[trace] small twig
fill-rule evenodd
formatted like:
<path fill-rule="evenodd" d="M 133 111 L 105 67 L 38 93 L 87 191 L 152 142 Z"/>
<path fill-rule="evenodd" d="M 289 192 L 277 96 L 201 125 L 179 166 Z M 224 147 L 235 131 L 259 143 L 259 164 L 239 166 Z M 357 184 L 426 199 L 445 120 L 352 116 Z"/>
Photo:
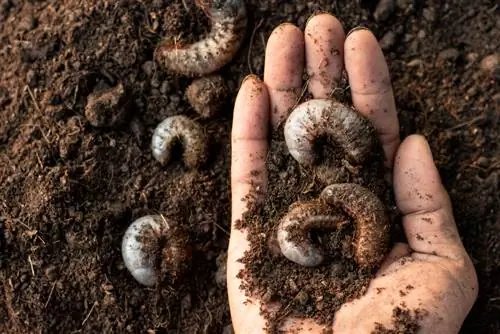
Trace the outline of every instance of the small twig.
<path fill-rule="evenodd" d="M 189 7 L 185 1 L 186 0 L 182 0 L 182 3 L 187 13 L 191 12 L 190 11 L 190 8 Z"/>
<path fill-rule="evenodd" d="M 230 236 L 230 233 L 225 229 L 217 223 L 215 222 L 214 221 L 214 225 L 222 231 L 228 236 Z"/>
<path fill-rule="evenodd" d="M 27 90 L 31 98 L 35 108 L 37 111 L 38 112 L 40 113 L 40 109 L 36 100 L 33 93 L 28 85 L 26 85 L 25 88 L 25 90 Z"/>
<path fill-rule="evenodd" d="M 213 320 L 212 313 L 211 313 L 209 308 L 207 307 L 206 303 L 203 303 L 203 304 L 205 308 L 208 313 L 209 317 L 209 321 L 207 322 L 205 326 L 204 331 L 206 333 L 209 326 L 212 324 Z"/>
<path fill-rule="evenodd" d="M 249 69 L 249 73 L 254 75 L 253 70 L 251 64 L 251 57 L 254 41 L 255 36 L 256 32 L 260 27 L 263 23 L 264 19 L 262 18 L 254 28 L 252 32 L 251 37 L 249 43 L 249 48 L 247 56 L 247 64 Z"/>
<path fill-rule="evenodd" d="M 32 275 L 33 276 L 35 276 L 35 273 L 32 261 L 30 255 L 28 255 L 28 261 L 30 264 Z"/>
<path fill-rule="evenodd" d="M 50 291 L 49 294 L 48 298 L 45 304 L 44 303 L 44 308 L 46 308 L 47 307 L 53 293 L 55 286 L 57 282 L 54 282 Z"/>
<path fill-rule="evenodd" d="M 480 116 L 475 117 L 470 120 L 459 124 L 453 127 L 447 129 L 448 131 L 452 131 L 468 126 L 473 124 L 484 119 L 485 119 L 485 117 L 484 115 L 480 115 Z"/>
<path fill-rule="evenodd" d="M 86 317 L 83 321 L 81 325 L 83 326 L 89 318 L 93 310 L 97 304 L 97 301 L 95 301 L 92 306 L 89 312 Z"/>
<path fill-rule="evenodd" d="M 299 104 L 302 99 L 305 95 L 306 91 L 307 91 L 310 80 L 310 78 L 308 78 L 303 87 L 300 95 L 297 100 L 295 104 L 291 109 L 292 110 L 296 108 Z"/>

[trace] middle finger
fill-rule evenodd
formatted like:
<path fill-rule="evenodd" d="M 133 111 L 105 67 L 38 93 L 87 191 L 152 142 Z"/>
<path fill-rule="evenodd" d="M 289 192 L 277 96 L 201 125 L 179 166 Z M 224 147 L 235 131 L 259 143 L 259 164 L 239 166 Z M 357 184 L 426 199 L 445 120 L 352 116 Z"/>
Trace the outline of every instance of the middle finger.
<path fill-rule="evenodd" d="M 344 66 L 344 46 L 345 34 L 342 25 L 339 20 L 329 14 L 320 14 L 313 17 L 307 22 L 305 30 L 305 50 L 306 66 L 309 77 L 308 91 L 316 98 L 330 98 L 335 88 L 337 88 L 341 79 Z"/>

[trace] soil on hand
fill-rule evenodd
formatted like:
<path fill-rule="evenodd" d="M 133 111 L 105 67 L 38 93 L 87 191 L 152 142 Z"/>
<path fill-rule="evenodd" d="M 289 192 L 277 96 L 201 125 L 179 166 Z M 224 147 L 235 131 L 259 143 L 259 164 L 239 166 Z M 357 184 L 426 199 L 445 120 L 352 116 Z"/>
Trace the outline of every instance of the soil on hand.
<path fill-rule="evenodd" d="M 276 312 L 262 311 L 271 333 L 278 333 L 283 320 L 288 316 L 313 318 L 319 323 L 327 325 L 332 324 L 334 313 L 344 303 L 363 295 L 378 266 L 372 268 L 361 266 L 356 262 L 355 255 L 356 222 L 352 216 L 337 226 L 313 228 L 309 231 L 311 235 L 310 242 L 321 248 L 325 255 L 325 261 L 319 265 L 312 268 L 297 264 L 284 257 L 277 240 L 277 230 L 281 220 L 296 205 L 310 201 L 318 200 L 325 186 L 324 181 L 318 178 L 313 169 L 307 172 L 291 157 L 283 138 L 282 127 L 273 138 L 268 156 L 268 186 L 265 203 L 253 200 L 259 195 L 255 189 L 247 199 L 248 211 L 235 227 L 247 229 L 251 248 L 241 260 L 246 269 L 240 274 L 246 292 L 249 297 L 256 297 L 269 302 L 278 302 L 285 307 Z M 390 188 L 379 181 L 384 179 L 383 155 L 379 153 L 368 159 L 362 167 L 363 173 L 354 173 L 347 171 L 338 174 L 337 183 L 352 182 L 360 184 L 379 196 L 388 209 L 394 207 Z M 290 233 L 288 238 L 300 248 L 303 243 L 303 235 L 298 235 L 297 230 Z M 325 205 L 333 209 L 329 204 L 323 203 L 314 215 L 330 215 Z M 336 152 L 340 162 L 342 152 Z"/>
<path fill-rule="evenodd" d="M 247 1 L 250 23 L 243 46 L 231 64 L 219 71 L 228 86 L 227 104 L 214 117 L 202 118 L 187 102 L 185 90 L 193 80 L 168 74 L 153 61 L 153 51 L 163 36 L 186 43 L 201 38 L 209 30 L 209 21 L 191 0 L 43 1 L 2 0 L 0 10 L 0 333 L 100 332 L 111 333 L 231 333 L 231 325 L 224 276 L 230 214 L 229 160 L 232 103 L 242 79 L 251 72 L 263 75 L 265 42 L 274 27 L 288 20 L 303 29 L 308 17 L 316 11 L 330 11 L 343 21 L 346 31 L 360 24 L 370 27 L 380 40 L 391 71 L 402 134 L 421 133 L 428 137 L 442 177 L 454 204 L 454 212 L 462 239 L 476 266 L 480 282 L 479 298 L 463 327 L 463 332 L 491 333 L 500 332 L 500 200 L 498 196 L 500 167 L 499 126 L 499 71 L 491 60 L 500 48 L 499 6 L 493 1 L 396 1 L 392 10 L 375 10 L 372 1 Z M 179 284 L 163 284 L 147 289 L 135 281 L 123 264 L 120 249 L 123 234 L 131 222 L 145 214 L 162 214 L 187 228 L 192 245 L 191 264 Z M 153 129 L 167 116 L 185 114 L 201 124 L 210 139 L 209 162 L 200 170 L 188 170 L 179 159 L 163 167 L 152 156 L 150 146 Z M 300 189 L 307 178 L 282 147 L 274 147 L 269 159 L 276 167 L 271 180 L 288 179 L 299 193 L 272 191 L 270 201 L 283 210 L 298 198 L 314 197 L 316 184 Z M 358 278 L 358 294 L 367 280 L 364 273 L 331 266 L 322 274 L 337 278 L 329 289 L 337 298 L 344 279 Z M 289 297 L 296 311 L 315 313 L 308 306 L 322 307 L 313 291 L 297 292 Z M 336 233 L 317 236 L 318 240 L 330 237 L 333 253 L 348 254 L 345 242 L 352 233 L 348 224 Z M 108 99 L 120 108 L 91 109 L 87 104 L 105 92 L 118 92 L 124 89 L 119 99 Z M 395 323 L 408 332 L 415 329 L 416 310 L 395 310 Z M 295 282 L 302 286 L 312 278 L 298 267 Z M 276 272 L 264 266 L 256 275 Z M 269 298 L 279 293 L 270 284 Z M 335 306 L 327 299 L 323 306 Z M 345 259 L 347 269 L 353 260 Z"/>

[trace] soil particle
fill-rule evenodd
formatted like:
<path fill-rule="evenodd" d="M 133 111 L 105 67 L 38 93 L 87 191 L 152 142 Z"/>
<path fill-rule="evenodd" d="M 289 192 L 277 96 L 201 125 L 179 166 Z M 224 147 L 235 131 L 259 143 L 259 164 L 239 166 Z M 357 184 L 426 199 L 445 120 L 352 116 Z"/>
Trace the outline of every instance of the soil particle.
<path fill-rule="evenodd" d="M 395 32 L 391 31 L 388 31 L 381 39 L 379 42 L 381 48 L 385 51 L 389 50 L 395 43 L 396 41 L 396 36 Z"/>
<path fill-rule="evenodd" d="M 85 108 L 85 116 L 91 125 L 97 127 L 111 127 L 117 125 L 125 119 L 128 111 L 128 98 L 124 87 L 121 83 L 114 87 L 108 88 L 91 94 L 88 98 L 87 104 Z"/>
<path fill-rule="evenodd" d="M 392 318 L 392 328 L 386 328 L 383 324 L 376 323 L 375 330 L 370 333 L 375 334 L 414 334 L 418 332 L 421 327 L 420 323 L 423 318 L 428 315 L 428 311 L 421 309 L 410 310 L 403 305 L 394 308 Z"/>
<path fill-rule="evenodd" d="M 394 11 L 395 7 L 395 0 L 379 0 L 374 13 L 374 17 L 377 22 L 382 22 L 387 20 L 391 16 Z"/>
<path fill-rule="evenodd" d="M 186 97 L 188 101 L 197 113 L 204 118 L 209 118 L 217 115 L 227 103 L 228 92 L 228 88 L 223 78 L 219 75 L 211 75 L 196 79 L 190 84 L 186 90 Z"/>
<path fill-rule="evenodd" d="M 500 53 L 496 53 L 487 56 L 482 59 L 480 63 L 480 69 L 489 75 L 493 75 L 495 77 L 500 78 Z"/>

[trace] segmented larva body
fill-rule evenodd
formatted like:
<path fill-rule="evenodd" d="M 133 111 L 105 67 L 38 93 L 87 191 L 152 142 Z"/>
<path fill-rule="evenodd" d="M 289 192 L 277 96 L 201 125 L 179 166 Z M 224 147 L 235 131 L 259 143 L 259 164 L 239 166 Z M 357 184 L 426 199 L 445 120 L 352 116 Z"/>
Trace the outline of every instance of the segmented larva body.
<path fill-rule="evenodd" d="M 320 265 L 324 260 L 324 256 L 323 251 L 312 243 L 309 235 L 310 229 L 335 229 L 340 225 L 348 222 L 348 217 L 339 210 L 336 210 L 331 206 L 323 202 L 317 201 L 306 202 L 294 204 L 286 215 L 281 220 L 277 230 L 277 240 L 283 255 L 288 259 L 303 266 L 312 267 Z"/>
<path fill-rule="evenodd" d="M 135 279 L 140 283 L 146 286 L 151 286 L 155 285 L 157 278 L 157 274 L 155 268 L 155 255 L 145 249 L 143 240 L 151 238 L 156 238 L 169 228 L 168 222 L 163 220 L 162 216 L 156 215 L 149 215 L 140 218 L 133 222 L 126 231 L 122 241 L 122 257 L 127 268 Z"/>
<path fill-rule="evenodd" d="M 173 221 L 159 215 L 148 215 L 135 220 L 128 228 L 122 240 L 122 257 L 127 268 L 134 278 L 140 283 L 146 286 L 155 286 L 158 276 L 157 268 L 159 263 L 161 271 L 169 274 L 172 281 L 175 281 L 185 270 L 189 265 L 191 255 L 191 251 L 188 242 L 188 236 L 185 230 L 180 227 Z"/>
<path fill-rule="evenodd" d="M 317 266 L 323 263 L 325 257 L 323 251 L 312 243 L 309 234 L 310 228 L 327 229 L 333 229 L 352 220 L 355 225 L 354 258 L 360 267 L 373 268 L 380 264 L 388 250 L 390 225 L 382 203 L 371 191 L 359 185 L 350 183 L 331 185 L 325 188 L 320 197 L 320 201 L 301 203 L 294 205 L 281 221 L 277 231 L 277 238 L 282 254 L 290 260 L 304 266 L 310 267 Z"/>
<path fill-rule="evenodd" d="M 168 164 L 172 157 L 172 153 L 174 146 L 178 143 L 182 145 L 184 164 L 189 168 L 200 168 L 207 159 L 208 145 L 208 137 L 198 123 L 183 115 L 172 116 L 167 118 L 158 125 L 155 130 L 152 137 L 152 151 L 154 158 L 162 164 Z"/>
<path fill-rule="evenodd" d="M 171 42 L 166 42 L 160 45 L 155 51 L 155 58 L 157 62 L 171 72 L 181 75 L 192 77 L 209 74 L 218 70 L 230 62 L 240 47 L 244 38 L 247 21 L 247 15 L 245 5 L 243 0 L 197 0 L 197 5 L 204 10 L 205 14 L 210 18 L 212 26 L 210 31 L 206 38 L 189 45 L 172 44 Z"/>
<path fill-rule="evenodd" d="M 335 184 L 326 187 L 321 194 L 320 197 L 332 206 L 340 208 L 354 220 L 356 226 L 355 230 L 354 253 L 356 262 L 362 267 L 373 268 L 380 265 L 389 248 L 390 234 L 390 223 L 384 205 L 378 197 L 369 190 L 357 184 L 349 183 Z"/>
<path fill-rule="evenodd" d="M 370 155 L 376 144 L 376 139 L 375 130 L 369 121 L 353 109 L 333 100 L 327 99 L 313 99 L 301 104 L 292 111 L 285 124 L 284 131 L 285 140 L 290 153 L 300 164 L 309 165 L 318 163 L 318 157 L 315 149 L 315 145 L 318 139 L 326 137 L 342 147 L 346 155 L 347 160 L 356 165 L 362 164 Z"/>

